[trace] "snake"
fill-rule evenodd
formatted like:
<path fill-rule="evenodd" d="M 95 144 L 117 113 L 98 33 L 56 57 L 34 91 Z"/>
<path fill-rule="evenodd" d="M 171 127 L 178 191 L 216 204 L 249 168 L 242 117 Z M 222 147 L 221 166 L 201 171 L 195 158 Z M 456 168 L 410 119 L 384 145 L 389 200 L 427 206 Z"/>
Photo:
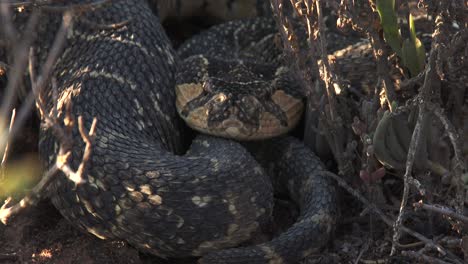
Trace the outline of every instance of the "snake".
<path fill-rule="evenodd" d="M 184 58 L 178 70 L 176 81 L 176 92 L 177 96 L 176 105 L 179 113 L 189 126 L 198 131 L 208 134 L 241 140 L 259 140 L 275 137 L 286 133 L 297 125 L 299 121 L 304 108 L 303 95 L 288 66 L 283 63 L 282 52 L 277 40 L 278 36 L 275 21 L 270 17 L 257 18 L 231 21 L 211 28 L 187 41 L 178 50 L 179 57 Z"/>
<path fill-rule="evenodd" d="M 117 0 L 79 14 L 67 34 L 67 44 L 53 69 L 54 85 L 49 85 L 43 95 L 48 111 L 56 111 L 62 122 L 67 111 L 83 118 L 84 127 L 90 129 L 93 118 L 97 119 L 96 136 L 83 178 L 84 182 L 77 185 L 61 173 L 50 185 L 48 193 L 53 204 L 66 219 L 76 227 L 99 238 L 124 240 L 141 251 L 164 258 L 199 257 L 198 263 L 294 263 L 324 247 L 334 230 L 337 214 L 334 187 L 324 174 L 325 170 L 319 159 L 298 139 L 280 135 L 290 130 L 298 122 L 303 101 L 287 90 L 268 89 L 272 83 L 281 88 L 289 85 L 288 70 L 274 61 L 267 61 L 246 79 L 228 80 L 238 86 L 250 86 L 254 92 L 263 91 L 263 97 L 253 97 L 246 92 L 234 97 L 236 90 L 209 89 L 223 81 L 212 73 L 213 67 L 235 46 L 246 44 L 247 55 L 241 60 L 241 71 L 229 67 L 228 76 L 243 75 L 254 66 L 252 62 L 256 55 L 249 51 L 266 52 L 261 43 L 271 42 L 270 35 L 274 27 L 263 22 L 256 23 L 235 22 L 196 37 L 176 53 L 160 22 L 164 15 L 153 10 L 150 2 L 139 0 Z M 299 205 L 300 215 L 291 227 L 271 240 L 255 245 L 245 245 L 271 220 L 275 193 L 286 192 Z M 55 33 L 60 25 L 62 14 L 43 12 L 36 42 L 38 57 L 43 58 L 50 47 Z M 40 155 L 47 167 L 53 166 L 58 148 L 58 142 L 48 129 L 41 126 L 39 147 Z M 270 31 L 260 39 L 244 39 L 216 51 L 203 45 L 209 42 L 220 44 L 234 35 L 248 37 L 259 29 Z M 74 168 L 79 167 L 84 148 L 78 129 L 73 129 L 74 142 L 70 164 Z M 186 143 L 187 133 L 181 118 L 203 121 L 191 126 L 205 133 Z M 214 100 L 220 104 L 230 102 L 223 113 L 201 105 Z M 195 54 L 198 49 L 217 55 L 210 59 L 202 54 Z M 224 135 L 250 141 L 243 144 L 231 139 L 220 138 Z M 181 1 L 159 1 L 157 5 L 172 3 L 180 8 Z M 201 117 L 192 113 L 209 108 L 209 114 Z M 195 79 L 189 79 L 187 68 L 195 69 Z M 117 27 L 103 27 L 95 25 L 117 24 L 128 21 Z M 280 132 L 273 131 L 273 125 L 280 125 Z M 259 80 L 260 75 L 268 77 L 268 81 Z M 87 1 L 70 1 L 76 5 Z M 226 116 L 229 122 L 224 122 L 220 116 Z M 246 34 L 241 30 L 254 30 Z M 187 59 L 180 60 L 185 52 Z M 208 89 L 215 94 L 205 94 Z"/>

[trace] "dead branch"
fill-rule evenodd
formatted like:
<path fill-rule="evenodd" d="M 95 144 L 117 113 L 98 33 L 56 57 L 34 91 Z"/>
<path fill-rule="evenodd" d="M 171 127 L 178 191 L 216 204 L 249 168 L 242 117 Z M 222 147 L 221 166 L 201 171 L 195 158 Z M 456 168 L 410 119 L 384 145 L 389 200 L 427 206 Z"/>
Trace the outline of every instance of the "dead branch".
<path fill-rule="evenodd" d="M 388 52 L 383 40 L 378 33 L 380 23 L 375 11 L 370 7 L 374 6 L 373 0 L 370 0 L 366 3 L 362 1 L 342 1 L 339 8 L 340 17 L 338 26 L 344 28 L 347 26 L 351 26 L 355 30 L 366 34 L 372 45 L 374 58 L 377 64 L 377 74 L 382 83 L 385 94 L 385 99 L 390 110 L 393 110 L 392 102 L 396 101 L 396 93 L 395 88 L 390 76 L 390 69 L 388 65 Z"/>
<path fill-rule="evenodd" d="M 327 171 L 322 172 L 327 176 L 331 178 L 338 183 L 338 185 L 344 189 L 352 195 L 373 212 L 379 216 L 382 221 L 386 224 L 391 227 L 394 225 L 394 220 L 390 217 L 386 215 L 383 211 L 374 204 L 370 202 L 359 192 L 350 186 L 347 182 L 337 175 Z M 428 247 L 436 250 L 442 255 L 450 257 L 455 263 L 460 264 L 464 264 L 463 260 L 461 260 L 454 254 L 444 248 L 439 244 L 419 233 L 408 228 L 401 224 L 400 230 L 416 238 L 422 242 Z"/>
<path fill-rule="evenodd" d="M 78 126 L 80 134 L 82 138 L 85 143 L 85 150 L 82 159 L 82 161 L 76 171 L 72 170 L 69 164 L 69 160 L 71 156 L 71 150 L 62 150 L 58 153 L 64 153 L 63 156 L 58 156 L 56 160 L 57 167 L 66 175 L 68 179 L 72 180 L 76 184 L 81 184 L 85 182 L 83 175 L 91 155 L 92 145 L 94 141 L 96 129 L 97 120 L 98 119 L 94 118 L 89 132 L 85 132 L 84 127 L 83 121 L 81 116 L 79 116 L 78 121 Z"/>
<path fill-rule="evenodd" d="M 437 258 L 428 256 L 424 254 L 414 251 L 403 251 L 400 253 L 404 256 L 406 256 L 412 259 L 426 263 L 441 264 L 451 264 L 448 262 L 444 261 Z"/>
<path fill-rule="evenodd" d="M 15 60 L 8 73 L 8 83 L 5 89 L 5 93 L 0 108 L 0 151 L 3 151 L 5 145 L 8 140 L 9 134 L 5 121 L 12 108 L 15 98 L 17 88 L 22 80 L 25 67 L 26 69 L 29 48 L 32 43 L 34 34 L 33 33 L 38 22 L 39 18 L 39 12 L 33 12 L 28 20 L 25 31 L 25 36 L 19 45 L 13 49 L 13 52 Z M 0 15 L 4 18 L 10 18 L 9 14 L 6 12 L 3 4 L 0 5 L 2 12 Z M 18 120 L 16 125 L 22 125 Z"/>
<path fill-rule="evenodd" d="M 396 99 L 396 95 L 395 88 L 393 82 L 390 77 L 389 72 L 390 74 L 390 69 L 388 65 L 388 59 L 389 55 L 383 42 L 379 35 L 374 30 L 370 29 L 368 32 L 368 35 L 371 41 L 374 57 L 377 63 L 377 73 L 382 82 L 388 107 L 392 111 L 394 110 L 392 104 Z"/>
<path fill-rule="evenodd" d="M 332 137 L 327 137 L 329 143 L 332 148 L 334 155 L 339 167 L 340 173 L 346 175 L 353 172 L 351 162 L 346 160 L 343 155 L 344 151 L 343 146 L 341 145 L 336 132 L 342 125 L 340 121 L 342 119 L 338 116 L 337 109 L 337 105 L 334 86 L 338 86 L 341 89 L 339 78 L 331 69 L 328 56 L 325 32 L 325 25 L 323 15 L 321 0 L 316 0 L 315 3 L 316 7 L 317 21 L 318 41 L 316 41 L 315 45 L 317 45 L 321 59 L 321 74 L 320 75 L 322 80 L 325 85 L 325 89 L 328 100 L 328 105 L 326 113 L 329 113 L 325 123 L 328 127 L 328 131 L 335 131 L 335 133 L 330 133 Z M 312 28 L 311 20 L 307 19 L 308 28 Z M 323 82 L 317 82 L 320 87 Z M 308 40 L 313 40 L 310 36 Z M 308 34 L 312 34 L 312 32 L 308 32 Z M 310 9 L 312 13 L 311 7 L 307 9 Z M 309 42 L 310 44 L 314 44 L 314 43 Z"/>
<path fill-rule="evenodd" d="M 49 113 L 45 108 L 45 104 L 42 96 L 45 86 L 50 85 L 50 78 L 55 64 L 64 47 L 67 33 L 72 23 L 72 13 L 67 11 L 63 15 L 63 21 L 55 37 L 53 44 L 41 69 L 40 75 L 36 78 L 35 67 L 35 62 L 32 49 L 27 52 L 29 55 L 29 71 L 32 90 L 28 98 L 36 99 L 36 104 L 41 116 L 41 118 L 47 128 L 51 129 L 52 133 L 59 143 L 59 150 L 55 162 L 38 183 L 19 203 L 12 205 L 9 197 L 0 210 L 0 221 L 5 224 L 14 215 L 31 205 L 35 205 L 43 196 L 43 194 L 58 172 L 63 172 L 68 179 L 72 180 L 76 185 L 85 182 L 83 175 L 90 157 L 92 146 L 95 138 L 97 118 L 93 120 L 90 130 L 86 132 L 82 118 L 79 116 L 78 128 L 83 141 L 85 142 L 85 150 L 80 165 L 76 171 L 72 170 L 69 164 L 72 154 L 72 149 L 74 140 L 72 133 L 75 122 L 71 112 L 71 98 L 68 98 L 65 111 L 65 117 L 62 125 L 56 110 L 57 94 L 57 89 L 54 78 L 52 81 L 52 89 L 54 105 L 53 110 Z M 22 113 L 32 105 L 32 103 L 22 106 Z M 19 129 L 20 125 L 16 124 L 12 130 Z M 19 73 L 22 65 L 21 65 L 15 67 Z M 17 87 L 9 83 L 13 89 Z M 28 51 L 29 45 L 25 51 Z"/>
<path fill-rule="evenodd" d="M 67 178 L 78 184 L 85 183 L 83 174 L 92 152 L 91 149 L 95 138 L 97 119 L 94 117 L 90 130 L 86 133 L 81 117 L 79 117 L 79 123 L 78 127 L 82 138 L 85 143 L 85 151 L 83 155 L 82 160 L 77 171 L 73 171 L 70 166 L 69 163 L 71 156 L 71 148 L 73 143 L 68 141 L 72 139 L 72 132 L 71 127 L 74 125 L 73 122 L 65 122 L 64 128 L 55 122 L 51 128 L 54 134 L 64 135 L 61 139 L 59 151 L 55 163 L 44 175 L 41 179 L 27 195 L 17 204 L 11 205 L 11 197 L 6 200 L 4 204 L 0 209 L 0 220 L 3 224 L 7 224 L 8 220 L 13 216 L 28 207 L 36 204 L 41 200 L 46 189 L 55 178 L 57 173 L 60 171 L 64 173 Z M 68 111 L 72 108 L 68 107 Z"/>
<path fill-rule="evenodd" d="M 3 151 L 3 155 L 0 166 L 0 181 L 4 179 L 5 175 L 5 171 L 6 161 L 7 161 L 10 147 L 9 148 L 10 143 L 8 140 L 5 145 L 5 149 Z M 12 111 L 9 128 L 9 130 L 10 132 L 14 124 L 16 115 L 16 109 L 13 109 Z"/>
<path fill-rule="evenodd" d="M 457 199 L 458 201 L 456 209 L 458 214 L 463 214 L 464 202 L 464 191 L 462 177 L 463 173 L 467 172 L 467 169 L 463 160 L 462 152 L 461 148 L 460 137 L 452 124 L 448 119 L 441 108 L 433 104 L 428 103 L 428 108 L 432 109 L 433 113 L 437 116 L 443 125 L 445 130 L 448 135 L 454 151 L 454 155 L 455 165 L 453 170 L 455 175 L 452 177 L 455 177 L 457 184 Z"/>
<path fill-rule="evenodd" d="M 456 212 L 451 209 L 441 205 L 435 205 L 427 204 L 422 201 L 417 202 L 413 204 L 414 207 L 435 212 L 449 217 L 457 219 L 464 222 L 466 224 L 468 224 L 468 217 L 464 215 L 460 214 Z"/>
<path fill-rule="evenodd" d="M 7 92 L 11 91 L 10 99 L 4 98 L 4 100 L 12 100 L 10 101 L 2 102 L 2 106 L 6 109 L 12 106 L 6 106 L 13 103 L 13 97 L 18 86 L 22 79 L 25 66 L 22 61 L 24 59 L 26 64 L 29 58 L 29 70 L 31 83 L 33 84 L 32 89 L 32 93 L 28 94 L 21 107 L 16 121 L 14 126 L 9 130 L 3 129 L 0 125 L 0 150 L 4 149 L 5 143 L 11 140 L 11 136 L 16 134 L 23 124 L 27 116 L 30 112 L 36 98 L 38 98 L 37 103 L 41 104 L 42 100 L 39 98 L 39 94 L 49 79 L 55 62 L 62 51 L 66 40 L 66 33 L 71 26 L 71 13 L 67 12 L 64 15 L 64 20 L 56 36 L 40 75 L 37 79 L 37 81 L 34 80 L 36 75 L 32 70 L 35 66 L 34 57 L 30 48 L 30 46 L 20 46 L 16 52 L 22 55 L 15 56 L 15 61 L 13 64 L 12 70 L 9 76 L 9 81 L 6 88 Z M 23 40 L 22 42 L 32 43 L 31 35 L 33 30 L 32 26 L 27 26 L 24 35 L 27 40 Z M 28 25 L 37 23 L 37 19 L 29 18 Z M 39 16 L 39 13 L 33 12 L 31 16 Z M 17 62 L 21 59 L 21 63 Z"/>
<path fill-rule="evenodd" d="M 296 25 L 284 13 L 282 0 L 271 0 L 271 3 L 284 47 L 287 55 L 294 68 L 302 87 L 306 94 L 309 103 L 306 112 L 306 116 L 312 116 L 316 110 L 313 109 L 320 105 L 321 95 L 317 95 L 317 91 L 323 91 L 326 96 L 328 104 L 324 105 L 323 110 L 318 111 L 320 120 L 328 133 L 324 134 L 338 164 L 339 170 L 346 174 L 353 174 L 353 168 L 350 161 L 347 160 L 344 155 L 345 151 L 340 139 L 338 131 L 342 131 L 342 119 L 337 112 L 337 105 L 334 88 L 339 85 L 339 78 L 331 71 L 326 46 L 325 26 L 322 14 L 321 5 L 321 1 L 290 0 L 293 10 L 304 27 L 307 35 L 307 42 L 308 46 L 307 55 L 303 56 L 300 49 L 301 37 L 297 33 L 293 25 Z M 304 141 L 310 141 L 310 135 L 305 135 Z M 308 128 L 313 125 L 307 124 Z"/>
<path fill-rule="evenodd" d="M 417 122 L 412 135 L 411 141 L 408 152 L 406 162 L 406 170 L 404 176 L 404 186 L 402 198 L 401 200 L 399 213 L 395 223 L 393 227 L 394 229 L 393 241 L 397 243 L 401 235 L 399 228 L 402 224 L 403 218 L 408 200 L 410 188 L 413 184 L 410 184 L 416 180 L 411 176 L 417 150 L 421 142 L 422 124 L 427 114 L 423 106 L 420 106 L 418 114 Z M 395 243 L 392 247 L 392 254 L 394 254 L 394 250 L 396 250 Z"/>
<path fill-rule="evenodd" d="M 439 53 L 440 45 L 442 45 L 442 37 L 446 21 L 446 14 L 444 13 L 446 2 L 437 2 L 439 12 L 436 17 L 435 21 L 436 25 L 433 35 L 433 40 L 428 62 L 426 66 L 423 85 L 417 99 L 419 105 L 417 121 L 413 132 L 407 156 L 406 164 L 406 168 L 404 176 L 404 188 L 398 217 L 394 225 L 394 230 L 393 241 L 397 242 L 401 235 L 399 228 L 402 224 L 404 212 L 407 205 L 411 182 L 414 177 L 411 176 L 414 162 L 418 147 L 422 139 L 423 131 L 422 132 L 423 122 L 427 122 L 427 103 L 431 101 L 431 93 L 440 87 L 440 75 L 437 71 L 437 56 Z M 393 245 L 391 253 L 394 254 L 396 250 L 395 245 Z"/>

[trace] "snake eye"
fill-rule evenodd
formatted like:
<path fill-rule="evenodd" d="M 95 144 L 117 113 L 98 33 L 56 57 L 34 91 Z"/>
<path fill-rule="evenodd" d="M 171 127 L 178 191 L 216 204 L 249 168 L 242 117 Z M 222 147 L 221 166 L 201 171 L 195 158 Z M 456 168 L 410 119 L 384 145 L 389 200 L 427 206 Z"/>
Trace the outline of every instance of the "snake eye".
<path fill-rule="evenodd" d="M 221 93 L 217 95 L 214 99 L 215 102 L 219 104 L 223 103 L 227 98 L 225 94 L 223 93 Z"/>

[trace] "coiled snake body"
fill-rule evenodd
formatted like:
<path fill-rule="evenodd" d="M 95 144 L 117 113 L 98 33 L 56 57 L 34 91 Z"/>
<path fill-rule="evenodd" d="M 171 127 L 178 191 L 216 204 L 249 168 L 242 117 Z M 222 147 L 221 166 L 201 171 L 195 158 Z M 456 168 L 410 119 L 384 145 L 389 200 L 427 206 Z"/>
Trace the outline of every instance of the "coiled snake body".
<path fill-rule="evenodd" d="M 336 216 L 333 189 L 321 173 L 322 167 L 318 159 L 296 139 L 284 138 L 257 145 L 251 150 L 260 160 L 262 167 L 241 144 L 230 140 L 206 136 L 198 136 L 186 154 L 183 154 L 183 129 L 175 107 L 175 75 L 178 59 L 158 19 L 143 0 L 116 1 L 101 8 L 87 12 L 78 17 L 68 37 L 68 44 L 55 69 L 58 91 L 58 110 L 63 113 L 65 101 L 73 101 L 72 115 L 82 115 L 88 129 L 94 116 L 98 119 L 97 136 L 85 176 L 86 183 L 76 185 L 63 176 L 58 177 L 49 190 L 52 201 L 64 217 L 76 226 L 101 238 L 123 239 L 141 250 L 163 257 L 202 256 L 200 263 L 293 263 L 325 245 L 333 228 Z M 246 248 L 232 248 L 249 239 L 270 218 L 273 205 L 273 187 L 289 190 L 291 196 L 299 204 L 301 213 L 296 223 L 283 234 L 269 242 Z M 56 152 L 56 145 L 52 136 L 46 131 L 41 131 L 40 152 L 45 159 L 52 163 Z M 76 138 L 72 164 L 77 167 L 83 150 L 78 131 L 73 131 Z M 127 20 L 131 22 L 115 29 L 91 27 L 89 21 L 98 24 L 111 24 Z M 275 173 L 269 178 L 262 168 L 275 165 Z M 48 108 L 52 108 L 52 92 L 49 87 L 47 98 Z"/>

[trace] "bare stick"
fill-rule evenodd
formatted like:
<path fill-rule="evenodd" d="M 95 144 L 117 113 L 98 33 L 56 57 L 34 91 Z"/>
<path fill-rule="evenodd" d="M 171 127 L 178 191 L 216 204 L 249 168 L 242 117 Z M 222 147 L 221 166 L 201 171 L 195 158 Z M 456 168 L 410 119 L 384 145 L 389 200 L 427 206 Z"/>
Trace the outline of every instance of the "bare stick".
<path fill-rule="evenodd" d="M 322 173 L 336 181 L 340 187 L 344 188 L 345 190 L 351 194 L 368 208 L 379 216 L 382 221 L 389 226 L 393 226 L 394 220 L 389 217 L 379 208 L 374 204 L 370 203 L 362 194 L 351 187 L 347 182 L 337 175 L 328 171 L 323 171 Z M 422 242 L 428 247 L 437 250 L 440 254 L 449 256 L 455 263 L 460 264 L 465 263 L 455 255 L 449 251 L 445 250 L 442 246 L 436 243 L 432 240 L 419 233 L 408 228 L 401 224 L 400 230 L 416 238 Z"/>
<path fill-rule="evenodd" d="M 337 104 L 333 88 L 334 82 L 338 80 L 337 76 L 332 73 L 328 60 L 326 38 L 325 33 L 326 29 L 322 13 L 320 1 L 289 0 L 292 6 L 294 11 L 301 19 L 302 24 L 305 28 L 307 33 L 307 43 L 309 48 L 307 51 L 310 56 L 301 56 L 301 52 L 299 49 L 300 36 L 296 35 L 294 31 L 293 25 L 283 13 L 283 1 L 277 0 L 270 0 L 285 50 L 294 68 L 294 73 L 298 74 L 298 78 L 309 102 L 306 115 L 311 114 L 313 112 L 311 105 L 319 107 L 321 94 L 317 96 L 316 90 L 324 91 L 328 102 L 322 111 L 318 111 L 319 117 L 328 133 L 324 134 L 329 145 L 338 164 L 339 170 L 346 174 L 353 174 L 352 167 L 343 154 L 345 152 L 337 131 L 341 130 L 341 119 L 337 112 Z M 310 142 L 310 135 L 305 135 L 304 142 Z M 313 23 L 316 17 L 318 23 Z M 309 129 L 313 125 L 306 125 Z M 311 63 L 306 62 L 311 59 Z M 319 66 L 318 61 L 322 61 Z M 314 85 L 318 87 L 314 89 Z"/>
<path fill-rule="evenodd" d="M 27 63 L 28 53 L 29 48 L 33 40 L 33 32 L 38 22 L 39 18 L 39 12 L 33 12 L 30 17 L 27 23 L 25 33 L 24 32 L 25 37 L 14 51 L 14 56 L 15 60 L 8 74 L 8 83 L 5 90 L 4 98 L 2 99 L 2 103 L 0 107 L 0 151 L 3 151 L 5 145 L 8 140 L 9 133 L 7 129 L 5 129 L 6 126 L 5 121 L 8 114 L 11 110 L 14 102 L 17 88 L 21 82 L 25 68 Z M 3 157 L 3 153 L 0 153 L 1 154 Z"/>
<path fill-rule="evenodd" d="M 401 254 L 410 258 L 417 260 L 418 261 L 422 261 L 419 263 L 424 263 L 443 264 L 450 264 L 450 262 L 447 262 L 434 257 L 431 257 L 421 253 L 414 251 L 402 251 Z"/>
<path fill-rule="evenodd" d="M 83 176 L 86 166 L 91 154 L 91 150 L 95 137 L 97 119 L 93 120 L 90 130 L 87 134 L 81 117 L 79 117 L 78 129 L 85 144 L 85 150 L 81 162 L 77 171 L 73 171 L 69 165 L 72 152 L 73 142 L 73 138 L 72 133 L 74 124 L 74 119 L 71 113 L 71 97 L 67 99 L 65 105 L 65 115 L 63 127 L 59 122 L 58 113 L 54 110 L 49 113 L 45 110 L 45 105 L 42 99 L 41 94 L 48 83 L 54 66 L 64 46 L 67 31 L 71 24 L 73 15 L 69 12 L 65 12 L 61 26 L 57 34 L 44 64 L 41 69 L 41 73 L 36 79 L 35 68 L 35 63 L 32 48 L 29 53 L 29 67 L 31 84 L 33 91 L 27 98 L 37 98 L 37 106 L 42 116 L 42 119 L 46 126 L 49 127 L 59 143 L 59 150 L 54 164 L 46 173 L 35 187 L 17 204 L 11 205 L 11 199 L 10 197 L 0 209 L 0 221 L 6 224 L 9 218 L 31 205 L 35 204 L 42 198 L 43 194 L 47 187 L 52 181 L 57 172 L 61 171 L 71 180 L 73 180 L 77 185 L 84 182 Z M 52 79 L 53 98 L 51 100 L 57 101 L 56 82 Z M 13 129 L 18 127 L 16 124 Z"/>
<path fill-rule="evenodd" d="M 62 171 L 69 179 L 74 181 L 77 184 L 84 183 L 83 174 L 91 154 L 91 150 L 95 137 L 97 120 L 95 118 L 88 133 L 85 132 L 84 126 L 82 121 L 79 121 L 79 127 L 80 133 L 85 143 L 85 150 L 79 168 L 75 173 L 68 164 L 69 159 L 71 156 L 71 150 L 64 148 L 71 146 L 71 142 L 61 142 L 59 153 L 57 156 L 55 164 L 51 167 L 36 185 L 19 203 L 10 206 L 11 200 L 10 197 L 0 209 L 0 221 L 5 224 L 8 222 L 9 218 L 23 210 L 29 206 L 37 204 L 37 202 L 41 200 L 44 192 L 56 176 L 57 172 Z M 55 123 L 52 129 L 64 129 Z M 72 137 L 63 137 L 62 140 L 67 140 Z M 71 129 L 67 132 L 71 134 Z M 65 133 L 63 130 L 60 134 Z M 74 125 L 71 122 L 70 125 Z"/>
<path fill-rule="evenodd" d="M 422 201 L 420 201 L 416 203 L 412 203 L 415 208 L 420 208 L 426 210 L 435 212 L 444 215 L 457 219 L 464 222 L 466 224 L 468 224 L 468 217 L 464 215 L 460 214 L 456 212 L 451 209 L 441 205 L 435 205 L 427 204 Z"/>
<path fill-rule="evenodd" d="M 81 184 L 85 182 L 83 175 L 84 172 L 92 151 L 92 145 L 95 139 L 96 128 L 97 120 L 98 119 L 94 118 L 90 129 L 88 133 L 85 132 L 83 121 L 81 116 L 79 116 L 78 121 L 78 126 L 80 134 L 82 138 L 85 143 L 85 149 L 82 160 L 77 170 L 73 171 L 68 164 L 68 160 L 70 157 L 69 151 L 67 151 L 65 156 L 61 158 L 57 156 L 57 167 L 65 173 L 69 179 L 73 181 L 76 184 Z"/>
<path fill-rule="evenodd" d="M 325 85 L 325 89 L 328 100 L 328 105 L 327 109 L 329 114 L 329 120 L 330 124 L 328 125 L 329 131 L 332 131 L 331 136 L 328 140 L 328 142 L 332 148 L 335 158 L 339 166 L 339 170 L 346 174 L 350 172 L 349 170 L 352 166 L 347 162 L 343 156 L 344 150 L 337 135 L 336 131 L 341 125 L 339 121 L 340 119 L 336 110 L 337 104 L 333 87 L 333 80 L 337 80 L 338 78 L 331 69 L 328 59 L 327 45 L 325 31 L 325 25 L 322 13 L 321 0 L 315 0 L 317 17 L 318 36 L 318 40 L 317 44 L 321 58 L 322 63 L 322 79 Z M 307 20 L 307 24 L 311 24 L 311 20 Z M 311 25 L 307 26 L 311 28 Z M 308 33 L 312 35 L 312 32 Z"/>
<path fill-rule="evenodd" d="M 11 21 L 11 11 L 7 3 L 0 3 L 0 13 L 1 19 L 3 26 L 4 31 L 7 42 L 6 44 L 11 47 L 12 43 L 17 43 L 17 40 L 18 34 L 13 25 Z"/>
<path fill-rule="evenodd" d="M 53 67 L 59 56 L 63 50 L 66 39 L 66 35 L 68 31 L 72 24 L 72 12 L 64 12 L 62 23 L 55 37 L 53 45 L 49 52 L 45 62 L 42 66 L 41 74 L 39 75 L 35 85 L 33 86 L 33 90 L 36 94 L 40 94 L 46 84 L 47 84 L 52 72 Z"/>
<path fill-rule="evenodd" d="M 374 57 L 377 63 L 377 71 L 379 78 L 381 78 L 385 92 L 386 99 L 388 107 L 392 111 L 394 110 L 392 104 L 396 100 L 396 96 L 394 84 L 389 75 L 390 70 L 388 66 L 388 54 L 382 40 L 381 40 L 379 35 L 371 28 L 368 33 L 373 49 Z"/>
<path fill-rule="evenodd" d="M 412 136 L 407 156 L 406 167 L 404 178 L 404 188 L 399 214 L 395 222 L 394 227 L 393 243 L 398 242 L 401 235 L 399 228 L 402 224 L 404 211 L 406 207 L 412 179 L 411 175 L 418 146 L 422 138 L 422 127 L 427 115 L 427 110 L 426 105 L 430 100 L 431 92 L 437 88 L 436 85 L 439 84 L 438 80 L 439 76 L 437 73 L 436 62 L 442 30 L 444 18 L 443 11 L 440 11 L 436 18 L 436 28 L 433 34 L 433 41 L 428 63 L 425 70 L 424 82 L 418 99 L 419 105 L 418 117 Z M 438 2 L 438 8 L 444 11 L 443 2 Z M 395 254 L 396 250 L 395 243 L 392 246 L 391 254 Z"/>
<path fill-rule="evenodd" d="M 393 241 L 397 243 L 401 235 L 399 228 L 402 225 L 404 213 L 408 200 L 411 182 L 414 182 L 413 177 L 411 176 L 417 150 L 421 141 L 421 133 L 422 124 L 424 119 L 427 114 L 425 110 L 424 106 L 420 106 L 418 114 L 417 122 L 413 132 L 407 156 L 406 163 L 406 170 L 404 176 L 404 186 L 402 198 L 401 200 L 399 213 L 394 225 Z M 395 244 L 392 247 L 392 254 L 394 254 L 396 249 Z"/>
<path fill-rule="evenodd" d="M 455 160 L 455 164 L 454 169 L 455 174 L 454 176 L 457 182 L 457 197 L 458 203 L 456 209 L 458 214 L 462 214 L 464 209 L 464 191 L 462 177 L 463 173 L 467 172 L 467 168 L 466 168 L 460 147 L 463 145 L 459 142 L 460 138 L 453 125 L 448 119 L 441 108 L 432 104 L 428 104 L 428 107 L 432 109 L 434 114 L 437 116 L 443 125 L 448 135 L 454 151 Z"/>
<path fill-rule="evenodd" d="M 58 31 L 53 44 L 42 68 L 40 76 L 35 81 L 36 75 L 34 71 L 35 67 L 35 63 L 33 51 L 28 45 L 26 50 L 22 51 L 28 55 L 22 55 L 29 63 L 29 71 L 33 94 L 28 95 L 19 112 L 18 119 L 14 126 L 10 130 L 0 129 L 0 150 L 2 150 L 8 141 L 11 141 L 11 137 L 15 135 L 22 126 L 26 118 L 32 107 L 35 98 L 37 98 L 36 102 L 40 105 L 43 104 L 42 100 L 39 95 L 48 81 L 52 73 L 52 70 L 55 63 L 62 51 L 66 40 L 66 34 L 72 23 L 72 15 L 70 12 L 66 12 L 63 16 L 63 21 L 59 30 Z M 15 64 L 13 73 L 14 75 L 9 81 L 7 85 L 7 90 L 12 89 L 12 96 L 14 95 L 14 91 L 22 78 L 22 70 L 23 66 Z M 30 29 L 26 29 L 25 34 L 34 35 L 30 32 L 33 30 L 31 25 Z M 37 19 L 28 19 L 28 25 Z M 39 15 L 35 12 L 30 16 L 37 16 Z M 44 107 L 39 107 L 39 109 L 44 109 Z M 3 107 L 8 104 L 6 102 Z M 21 52 L 22 48 L 19 49 Z M 2 133 L 1 131 L 6 131 Z"/>
<path fill-rule="evenodd" d="M 3 180 L 5 175 L 5 167 L 7 159 L 8 159 L 9 149 L 10 142 L 8 140 L 3 151 L 3 155 L 0 167 L 0 180 Z M 16 109 L 13 109 L 12 111 L 9 128 L 9 131 L 11 131 L 15 121 L 16 113 Z"/>

